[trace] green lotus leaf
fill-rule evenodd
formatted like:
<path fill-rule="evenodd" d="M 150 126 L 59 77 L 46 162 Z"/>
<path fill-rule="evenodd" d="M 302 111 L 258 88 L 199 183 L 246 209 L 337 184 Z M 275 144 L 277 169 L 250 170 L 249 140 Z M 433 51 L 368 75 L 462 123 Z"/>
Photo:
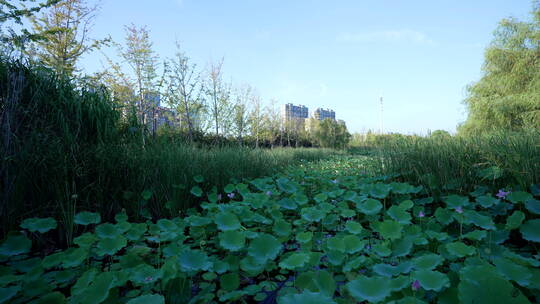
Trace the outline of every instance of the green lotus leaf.
<path fill-rule="evenodd" d="M 340 213 L 341 217 L 347 218 L 351 218 L 355 216 L 356 215 L 356 211 L 346 208 L 342 209 L 341 209 Z"/>
<path fill-rule="evenodd" d="M 305 265 L 309 260 L 309 255 L 305 253 L 293 253 L 293 254 L 289 256 L 280 262 L 279 265 L 282 268 L 292 270 L 299 268 L 306 266 Z"/>
<path fill-rule="evenodd" d="M 281 251 L 282 245 L 274 236 L 267 234 L 261 233 L 259 237 L 252 241 L 249 246 L 248 251 L 248 255 L 261 262 L 262 264 L 268 260 L 274 260 L 277 256 L 280 251 Z"/>
<path fill-rule="evenodd" d="M 529 268 L 518 264 L 511 261 L 507 259 L 501 258 L 497 258 L 493 260 L 493 262 L 498 270 L 506 279 L 512 280 L 516 282 L 522 286 L 528 286 L 533 275 Z"/>
<path fill-rule="evenodd" d="M 46 218 L 30 218 L 26 219 L 21 223 L 20 227 L 28 230 L 32 232 L 35 232 L 44 233 L 51 230 L 56 228 L 57 227 L 57 223 L 55 219 L 50 217 Z"/>
<path fill-rule="evenodd" d="M 94 244 L 98 239 L 93 233 L 86 232 L 79 236 L 73 239 L 73 243 L 79 246 L 80 247 L 88 248 Z"/>
<path fill-rule="evenodd" d="M 274 225 L 273 228 L 273 230 L 276 235 L 284 237 L 289 235 L 291 233 L 292 225 L 284 220 L 277 220 Z"/>
<path fill-rule="evenodd" d="M 239 273 L 230 273 L 220 276 L 220 283 L 221 289 L 222 289 L 226 291 L 232 291 L 237 289 L 240 285 L 240 278 L 238 274 Z"/>
<path fill-rule="evenodd" d="M 345 251 L 350 254 L 352 254 L 360 251 L 365 247 L 366 243 L 366 242 L 361 240 L 358 236 L 354 235 L 348 235 L 343 237 L 343 242 L 345 246 Z"/>
<path fill-rule="evenodd" d="M 525 296 L 508 281 L 503 278 L 498 274 L 493 266 L 485 265 L 474 266 L 470 265 L 460 269 L 460 282 L 458 286 L 458 295 L 460 303 L 467 303 L 490 304 L 494 303 L 517 304 L 523 304 L 530 303 Z"/>
<path fill-rule="evenodd" d="M 511 230 L 519 228 L 525 219 L 525 215 L 523 212 L 519 211 L 514 211 L 512 215 L 507 218 L 506 226 L 504 227 L 508 230 Z"/>
<path fill-rule="evenodd" d="M 395 221 L 391 220 L 384 220 L 386 221 L 376 223 L 376 231 L 380 233 L 383 238 L 393 240 L 401 238 L 403 226 L 399 223 Z"/>
<path fill-rule="evenodd" d="M 80 266 L 84 261 L 88 259 L 89 255 L 89 252 L 87 248 L 70 248 L 64 252 L 62 264 L 63 268 L 70 268 Z"/>
<path fill-rule="evenodd" d="M 470 204 L 469 199 L 468 197 L 456 195 L 451 195 L 443 197 L 443 200 L 449 208 L 454 209 L 458 207 L 463 207 L 469 204 Z"/>
<path fill-rule="evenodd" d="M 287 178 L 280 178 L 276 180 L 276 184 L 277 183 L 279 189 L 284 192 L 289 193 L 291 194 L 296 192 L 298 189 L 294 184 L 292 181 Z"/>
<path fill-rule="evenodd" d="M 379 213 L 383 206 L 378 200 L 374 199 L 368 199 L 364 202 L 359 204 L 357 204 L 357 208 L 363 213 L 367 215 L 374 215 L 378 213 Z"/>
<path fill-rule="evenodd" d="M 159 269 L 157 269 L 150 265 L 146 264 L 140 264 L 130 270 L 129 280 L 136 284 L 143 285 L 153 285 L 161 279 L 162 273 Z"/>
<path fill-rule="evenodd" d="M 384 301 L 391 293 L 391 289 L 390 282 L 387 278 L 383 277 L 371 277 L 362 276 L 346 284 L 346 287 L 349 292 L 356 300 L 360 302 L 365 301 L 376 303 Z"/>
<path fill-rule="evenodd" d="M 400 207 L 393 205 L 395 206 L 392 206 L 388 209 L 387 214 L 400 224 L 409 224 L 412 217 L 411 216 L 406 210 Z"/>
<path fill-rule="evenodd" d="M 361 267 L 360 266 L 364 265 L 366 258 L 365 256 L 360 256 L 358 257 L 353 259 L 346 263 L 344 267 L 343 268 L 343 272 L 349 272 L 357 269 Z"/>
<path fill-rule="evenodd" d="M 404 201 L 399 204 L 399 208 L 404 210 L 408 210 L 414 207 L 414 202 L 411 200 L 406 200 Z"/>
<path fill-rule="evenodd" d="M 99 213 L 94 213 L 85 211 L 79 213 L 75 215 L 74 220 L 75 223 L 81 225 L 99 224 L 101 221 L 101 217 Z"/>
<path fill-rule="evenodd" d="M 191 224 L 189 225 L 196 227 L 200 227 L 205 226 L 211 223 L 212 223 L 212 219 L 207 217 L 204 217 L 193 215 L 185 219 Z"/>
<path fill-rule="evenodd" d="M 475 247 L 465 245 L 464 243 L 460 242 L 454 242 L 446 244 L 446 248 L 450 254 L 454 256 L 459 258 L 464 257 L 469 255 L 473 255 L 476 251 Z"/>
<path fill-rule="evenodd" d="M 533 196 L 529 193 L 522 191 L 514 191 L 516 192 L 512 192 L 506 196 L 506 199 L 514 203 L 526 202 L 527 201 L 533 199 Z"/>
<path fill-rule="evenodd" d="M 390 287 L 393 293 L 394 292 L 398 292 L 411 285 L 410 280 L 410 278 L 406 276 L 398 276 L 398 277 L 390 279 Z M 423 302 L 419 302 L 418 304 L 419 304 Z M 418 303 L 412 302 L 416 304 Z M 388 302 L 391 303 L 393 302 Z"/>
<path fill-rule="evenodd" d="M 212 265 L 212 263 L 206 253 L 200 250 L 183 250 L 180 254 L 178 258 L 180 265 L 183 270 L 188 272 L 197 271 L 204 271 L 209 270 Z"/>
<path fill-rule="evenodd" d="M 436 271 L 428 270 L 419 270 L 412 273 L 413 280 L 418 280 L 422 289 L 429 290 L 433 290 L 439 292 L 444 288 L 449 286 L 450 284 L 449 278 L 444 274 Z"/>
<path fill-rule="evenodd" d="M 484 230 L 474 230 L 463 235 L 463 237 L 469 239 L 479 241 L 487 237 L 487 232 Z"/>
<path fill-rule="evenodd" d="M 60 292 L 56 291 L 57 292 L 51 292 L 47 294 L 42 296 L 38 299 L 31 302 L 29 303 L 34 304 L 61 304 L 66 303 L 66 299 L 64 295 Z M 0 303 L 2 303 L 1 301 L 0 299 Z"/>
<path fill-rule="evenodd" d="M 532 199 L 525 202 L 525 206 L 527 209 L 529 211 L 534 214 L 539 215 L 540 215 L 540 200 Z"/>
<path fill-rule="evenodd" d="M 318 203 L 322 203 L 326 201 L 328 199 L 328 195 L 324 193 L 320 193 L 314 196 L 314 200 Z"/>
<path fill-rule="evenodd" d="M 240 261 L 240 265 L 239 265 L 242 270 L 246 272 L 251 276 L 256 276 L 263 272 L 264 269 L 266 265 L 266 263 L 262 263 L 256 259 L 250 256 L 246 257 Z"/>
<path fill-rule="evenodd" d="M 193 177 L 194 181 L 197 183 L 202 183 L 204 181 L 204 177 L 201 175 L 197 175 Z"/>
<path fill-rule="evenodd" d="M 434 215 L 438 222 L 444 225 L 447 225 L 454 221 L 453 214 L 454 213 L 448 210 L 449 209 L 441 208 L 437 208 Z"/>
<path fill-rule="evenodd" d="M 234 214 L 230 212 L 221 212 L 216 215 L 215 219 L 218 229 L 225 231 L 236 230 L 240 228 L 241 226 L 240 222 L 237 216 Z"/>
<path fill-rule="evenodd" d="M 325 216 L 324 212 L 314 207 L 308 207 L 306 208 L 302 208 L 301 211 L 301 218 L 309 222 L 318 222 Z"/>
<path fill-rule="evenodd" d="M 304 244 L 312 240 L 313 234 L 312 232 L 301 232 L 303 233 L 298 233 L 296 236 L 296 240 L 299 242 Z"/>
<path fill-rule="evenodd" d="M 97 244 L 97 251 L 98 255 L 102 256 L 105 255 L 113 255 L 115 254 L 122 249 L 127 245 L 127 240 L 124 236 L 120 235 L 117 235 L 113 237 L 109 237 L 101 239 Z"/>
<path fill-rule="evenodd" d="M 201 197 L 203 193 L 203 191 L 199 186 L 195 186 L 191 188 L 190 193 L 197 197 Z"/>
<path fill-rule="evenodd" d="M 524 239 L 530 241 L 536 242 L 540 242 L 540 219 L 533 219 L 535 220 L 530 220 L 521 225 L 520 230 L 521 233 Z"/>
<path fill-rule="evenodd" d="M 393 266 L 388 264 L 377 264 L 372 266 L 372 268 L 375 273 L 379 275 L 387 277 L 391 277 L 399 275 L 401 272 L 401 268 L 397 266 Z"/>
<path fill-rule="evenodd" d="M 481 206 L 485 208 L 489 208 L 499 203 L 500 201 L 500 200 L 491 196 L 488 196 L 484 195 L 476 198 L 476 202 L 480 204 Z"/>
<path fill-rule="evenodd" d="M 292 195 L 292 199 L 299 205 L 304 205 L 308 203 L 309 202 L 309 198 L 304 194 L 302 193 L 298 193 L 298 192 Z"/>
<path fill-rule="evenodd" d="M 202 278 L 207 281 L 213 281 L 218 277 L 216 273 L 214 272 L 207 272 L 202 275 Z"/>
<path fill-rule="evenodd" d="M 219 233 L 219 235 L 220 245 L 224 248 L 231 251 L 237 251 L 245 247 L 245 234 L 241 232 L 235 231 L 226 231 Z"/>
<path fill-rule="evenodd" d="M 109 290 L 113 287 L 114 281 L 114 276 L 112 272 L 105 272 L 96 275 L 91 281 L 86 281 L 86 286 L 76 296 L 76 303 L 87 304 L 95 304 L 102 303 L 109 295 Z M 88 277 L 83 279 L 88 280 Z M 80 278 L 80 280 L 84 278 Z"/>
<path fill-rule="evenodd" d="M 326 244 L 327 248 L 333 251 L 345 252 L 345 244 L 343 238 L 339 237 L 332 237 L 327 239 Z"/>
<path fill-rule="evenodd" d="M 21 286 L 17 285 L 18 286 L 13 286 L 5 288 L 0 288 L 0 303 L 9 303 L 8 301 L 16 296 L 19 291 L 21 290 Z"/>
<path fill-rule="evenodd" d="M 33 242 L 23 235 L 19 234 L 10 234 L 7 238 L 0 246 L 0 255 L 11 256 L 27 253 L 30 251 Z"/>
<path fill-rule="evenodd" d="M 358 234 L 362 232 L 363 228 L 361 224 L 357 222 L 353 221 L 347 221 L 345 227 L 347 231 L 353 234 Z"/>
<path fill-rule="evenodd" d="M 131 228 L 127 231 L 126 235 L 125 235 L 127 239 L 131 241 L 135 241 L 140 240 L 143 235 L 147 232 L 148 226 L 146 223 L 139 223 L 135 224 L 132 224 Z M 181 232 L 176 232 L 179 233 Z"/>
<path fill-rule="evenodd" d="M 336 304 L 336 302 L 332 300 L 332 298 L 320 292 L 312 292 L 307 290 L 299 294 L 289 294 L 279 297 L 277 301 L 278 304 Z"/>
<path fill-rule="evenodd" d="M 179 231 L 179 227 L 173 221 L 166 219 L 159 219 L 156 224 L 162 231 L 166 231 L 177 232 Z"/>
<path fill-rule="evenodd" d="M 415 241 L 419 241 L 422 239 L 418 238 L 414 238 L 409 236 L 399 239 L 392 243 L 392 256 L 397 257 L 402 257 L 410 254 L 411 251 L 413 247 L 413 238 Z"/>
<path fill-rule="evenodd" d="M 127 304 L 163 304 L 165 303 L 165 299 L 162 295 L 152 294 L 149 294 L 145 295 L 139 296 L 128 301 Z"/>
<path fill-rule="evenodd" d="M 375 244 L 372 248 L 372 250 L 378 255 L 382 257 L 386 257 L 391 255 L 392 253 L 392 251 L 388 243 L 384 242 L 385 243 L 381 243 Z"/>
<path fill-rule="evenodd" d="M 444 261 L 444 258 L 439 255 L 431 253 L 430 253 L 419 256 L 413 259 L 413 262 L 415 269 L 431 270 L 435 268 L 439 265 Z"/>
<path fill-rule="evenodd" d="M 289 198 L 284 198 L 280 200 L 276 203 L 284 209 L 291 210 L 296 210 L 298 206 L 296 202 L 293 200 Z"/>
<path fill-rule="evenodd" d="M 323 270 L 318 270 L 320 271 L 315 272 L 312 277 L 313 287 L 316 287 L 316 290 L 311 290 L 317 292 L 321 292 L 330 297 L 332 297 L 334 294 L 336 290 L 336 283 L 331 273 L 327 271 Z"/>
<path fill-rule="evenodd" d="M 477 226 L 487 230 L 495 230 L 496 228 L 494 223 L 491 217 L 489 216 L 483 215 L 475 211 L 467 211 L 463 214 L 465 214 L 465 220 L 472 223 Z"/>
<path fill-rule="evenodd" d="M 326 256 L 329 262 L 333 265 L 337 266 L 342 264 L 345 257 L 345 255 L 343 252 L 337 251 L 328 251 Z"/>
<path fill-rule="evenodd" d="M 122 232 L 119 226 L 108 223 L 104 223 L 97 226 L 95 230 L 95 234 L 100 238 L 102 239 L 107 238 L 114 238 L 121 234 L 122 234 Z"/>
<path fill-rule="evenodd" d="M 376 185 L 375 183 L 369 191 L 370 196 L 380 199 L 383 199 L 387 197 L 388 196 L 391 189 L 390 185 L 386 184 L 378 183 Z"/>

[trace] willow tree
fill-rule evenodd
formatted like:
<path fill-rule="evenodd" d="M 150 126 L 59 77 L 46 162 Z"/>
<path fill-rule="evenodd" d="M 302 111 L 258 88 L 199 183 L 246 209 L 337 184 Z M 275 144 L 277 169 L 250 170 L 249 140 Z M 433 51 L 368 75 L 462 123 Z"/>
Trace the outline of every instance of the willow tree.
<path fill-rule="evenodd" d="M 516 131 L 532 128 L 540 128 L 540 1 L 535 1 L 532 13 L 532 21 L 525 22 L 512 18 L 502 20 L 495 32 L 493 41 L 485 52 L 485 59 L 482 79 L 468 87 L 468 96 L 464 102 L 468 110 L 468 118 L 459 128 L 460 133 L 467 134 L 486 132 L 495 129 L 511 130 Z"/>

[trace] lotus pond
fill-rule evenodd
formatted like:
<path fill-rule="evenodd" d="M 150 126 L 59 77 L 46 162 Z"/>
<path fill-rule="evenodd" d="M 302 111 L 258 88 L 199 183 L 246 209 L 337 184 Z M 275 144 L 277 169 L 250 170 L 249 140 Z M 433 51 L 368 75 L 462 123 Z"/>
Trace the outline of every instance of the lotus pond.
<path fill-rule="evenodd" d="M 79 232 L 71 247 L 65 250 L 34 250 L 46 247 L 47 235 L 53 233 L 58 224 L 54 218 L 30 218 L 21 223 L 21 230 L 8 235 L 0 246 L 0 303 L 216 303 L 220 302 L 297 304 L 344 303 L 532 303 L 540 301 L 540 204 L 538 188 L 522 189 L 494 189 L 479 184 L 472 193 L 447 193 L 439 197 L 429 196 L 423 187 L 406 183 L 393 176 L 373 177 L 364 174 L 365 162 L 355 159 L 340 159 L 295 167 L 281 174 L 228 185 L 220 191 L 204 186 L 204 177 L 198 176 L 191 193 L 202 201 L 200 210 L 192 210 L 176 218 L 132 223 L 125 213 L 118 214 L 113 223 L 103 223 L 98 213 L 82 212 L 73 217 Z"/>

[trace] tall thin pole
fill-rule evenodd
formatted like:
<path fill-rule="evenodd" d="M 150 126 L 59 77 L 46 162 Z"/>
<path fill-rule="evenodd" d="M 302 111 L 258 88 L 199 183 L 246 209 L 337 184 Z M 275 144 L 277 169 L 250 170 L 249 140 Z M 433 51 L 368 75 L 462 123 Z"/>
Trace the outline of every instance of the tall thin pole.
<path fill-rule="evenodd" d="M 383 134 L 384 132 L 383 115 L 383 98 L 381 95 L 380 100 L 380 134 Z"/>

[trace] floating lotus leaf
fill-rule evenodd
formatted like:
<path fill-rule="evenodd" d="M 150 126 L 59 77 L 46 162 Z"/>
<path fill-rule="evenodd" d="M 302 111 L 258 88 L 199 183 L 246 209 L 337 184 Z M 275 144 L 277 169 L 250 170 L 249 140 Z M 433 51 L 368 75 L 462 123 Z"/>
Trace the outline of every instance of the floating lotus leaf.
<path fill-rule="evenodd" d="M 216 215 L 215 220 L 216 223 L 218 228 L 219 229 L 223 231 L 237 230 L 241 227 L 240 222 L 237 216 L 234 214 L 230 212 L 221 212 Z"/>
<path fill-rule="evenodd" d="M 463 235 L 463 237 L 469 239 L 479 241 L 487 237 L 487 232 L 484 230 L 475 230 L 473 231 L 472 231 Z"/>
<path fill-rule="evenodd" d="M 51 230 L 56 228 L 57 227 L 57 223 L 55 219 L 50 217 L 46 218 L 32 218 L 26 219 L 21 223 L 20 227 L 28 230 L 32 232 L 35 232 L 44 233 Z"/>
<path fill-rule="evenodd" d="M 332 300 L 332 298 L 320 292 L 305 291 L 299 294 L 289 294 L 279 297 L 277 301 L 278 304 L 336 304 L 336 302 Z"/>
<path fill-rule="evenodd" d="M 235 231 L 226 231 L 219 233 L 219 235 L 220 245 L 224 248 L 231 251 L 237 251 L 245 247 L 245 234 L 241 232 Z"/>
<path fill-rule="evenodd" d="M 525 215 L 523 212 L 519 211 L 514 211 L 512 215 L 507 218 L 506 226 L 504 227 L 508 230 L 511 230 L 519 228 L 525 219 Z"/>
<path fill-rule="evenodd" d="M 89 252 L 87 248 L 70 248 L 64 252 L 62 264 L 63 268 L 67 268 L 76 267 L 80 265 L 86 260 L 87 260 L 89 256 Z"/>
<path fill-rule="evenodd" d="M 356 211 L 346 208 L 342 209 L 341 208 L 340 214 L 342 217 L 347 218 L 351 218 L 355 216 L 356 215 Z"/>
<path fill-rule="evenodd" d="M 79 247 L 83 247 L 87 248 L 93 245 L 98 239 L 94 234 L 87 232 L 73 239 L 73 243 L 79 246 Z"/>
<path fill-rule="evenodd" d="M 286 178 L 280 178 L 276 180 L 276 184 L 277 183 L 279 189 L 284 192 L 289 193 L 291 194 L 296 192 L 298 189 L 290 179 Z"/>
<path fill-rule="evenodd" d="M 403 226 L 399 223 L 395 221 L 391 220 L 386 220 L 382 222 L 378 222 L 376 225 L 376 231 L 380 233 L 383 238 L 393 240 L 401 238 Z"/>
<path fill-rule="evenodd" d="M 454 256 L 459 258 L 464 257 L 469 255 L 473 255 L 476 251 L 475 247 L 465 245 L 464 243 L 460 242 L 454 242 L 446 244 L 446 248 L 450 254 Z"/>
<path fill-rule="evenodd" d="M 64 295 L 60 292 L 56 291 L 57 292 L 51 292 L 43 296 L 42 296 L 36 301 L 30 302 L 33 304 L 61 304 L 66 303 L 66 299 Z M 2 303 L 1 300 L 0 298 L 0 303 Z"/>
<path fill-rule="evenodd" d="M 179 227 L 173 221 L 166 219 L 159 219 L 156 224 L 162 231 L 166 231 L 177 232 L 179 231 Z"/>
<path fill-rule="evenodd" d="M 357 222 L 353 221 L 347 221 L 345 227 L 347 231 L 353 234 L 358 234 L 362 232 L 363 230 L 363 228 L 361 224 Z"/>
<path fill-rule="evenodd" d="M 391 293 L 391 289 L 390 282 L 387 278 L 383 277 L 368 277 L 362 276 L 346 284 L 346 287 L 349 292 L 356 300 L 360 302 L 365 301 L 376 303 L 384 301 Z"/>
<path fill-rule="evenodd" d="M 412 217 L 411 216 L 406 210 L 400 207 L 393 205 L 395 206 L 392 206 L 388 209 L 387 214 L 400 224 L 409 224 Z"/>
<path fill-rule="evenodd" d="M 391 189 L 390 185 L 386 184 L 378 183 L 373 185 L 369 192 L 370 196 L 380 199 L 383 199 L 387 197 L 388 196 Z"/>
<path fill-rule="evenodd" d="M 293 254 L 289 256 L 278 264 L 282 268 L 292 270 L 299 268 L 306 266 L 305 265 L 309 260 L 309 255 L 305 253 L 293 253 Z"/>
<path fill-rule="evenodd" d="M 13 235 L 8 235 L 7 239 L 0 245 L 0 255 L 11 256 L 17 255 L 29 252 L 32 245 L 32 242 L 28 238 L 23 235 L 15 235 L 11 234 Z"/>
<path fill-rule="evenodd" d="M 377 264 L 372 266 L 373 271 L 379 275 L 387 277 L 391 277 L 399 275 L 401 273 L 401 269 L 397 266 L 393 266 L 388 264 Z"/>
<path fill-rule="evenodd" d="M 322 203 L 326 201 L 328 199 L 328 195 L 324 193 L 320 193 L 314 196 L 314 200 L 318 203 Z"/>
<path fill-rule="evenodd" d="M 450 284 L 449 278 L 444 274 L 436 271 L 428 270 L 419 270 L 412 273 L 413 280 L 418 280 L 422 289 L 429 290 L 433 290 L 439 292 L 444 288 L 449 286 Z"/>
<path fill-rule="evenodd" d="M 296 240 L 301 243 L 306 243 L 312 240 L 313 234 L 312 232 L 301 232 L 303 233 L 298 233 L 296 236 Z"/>
<path fill-rule="evenodd" d="M 524 295 L 509 282 L 496 273 L 494 267 L 486 265 L 470 266 L 463 267 L 460 271 L 460 282 L 458 286 L 458 295 L 460 303 L 467 303 L 490 304 L 494 303 L 517 304 L 525 304 L 530 303 Z"/>
<path fill-rule="evenodd" d="M 292 227 L 290 223 L 289 223 L 284 220 L 277 220 L 274 225 L 273 228 L 273 230 L 276 235 L 284 237 L 289 235 L 291 232 Z"/>
<path fill-rule="evenodd" d="M 540 242 L 540 219 L 533 219 L 535 220 L 530 220 L 521 225 L 520 230 L 521 233 L 524 239 L 530 241 L 536 242 Z"/>
<path fill-rule="evenodd" d="M 108 223 L 98 225 L 95 230 L 96 235 L 101 239 L 106 238 L 114 238 L 119 235 L 123 233 L 122 232 L 119 226 Z"/>
<path fill-rule="evenodd" d="M 115 254 L 122 249 L 127 245 L 127 240 L 124 236 L 120 235 L 117 235 L 113 237 L 109 237 L 101 239 L 97 244 L 98 255 L 102 256 L 105 255 L 113 255 Z"/>
<path fill-rule="evenodd" d="M 481 206 L 485 208 L 489 208 L 494 205 L 498 204 L 500 201 L 500 200 L 491 196 L 488 196 L 484 195 L 476 198 L 476 202 L 480 204 Z"/>
<path fill-rule="evenodd" d="M 212 219 L 208 217 L 192 216 L 191 216 L 187 218 L 186 219 L 191 226 L 200 227 L 205 226 L 211 223 L 212 223 Z"/>
<path fill-rule="evenodd" d="M 194 181 L 198 183 L 202 183 L 204 181 L 204 177 L 201 175 L 197 175 L 193 177 Z"/>
<path fill-rule="evenodd" d="M 386 257 L 391 255 L 392 253 L 392 251 L 388 243 L 384 242 L 385 243 L 374 244 L 376 245 L 372 246 L 372 250 L 378 255 L 382 257 Z"/>
<path fill-rule="evenodd" d="M 448 195 L 450 196 L 443 197 L 443 200 L 449 208 L 454 209 L 458 207 L 463 207 L 469 204 L 470 203 L 468 197 L 456 195 Z"/>
<path fill-rule="evenodd" d="M 75 223 L 81 225 L 99 224 L 101 221 L 101 217 L 99 213 L 94 213 L 85 211 L 79 213 L 75 215 L 74 220 Z"/>
<path fill-rule="evenodd" d="M 247 273 L 252 276 L 256 276 L 261 273 L 264 269 L 265 268 L 265 264 L 264 262 L 262 263 L 256 259 L 250 256 L 246 257 L 240 261 L 240 268 Z"/>
<path fill-rule="evenodd" d="M 80 293 L 76 298 L 79 301 L 76 303 L 87 304 L 95 304 L 102 303 L 109 296 L 109 292 L 113 285 L 114 281 L 114 277 L 113 273 L 109 272 L 105 272 L 97 275 L 90 281 L 84 283 L 88 284 L 82 289 Z M 81 280 L 82 278 L 78 279 Z"/>
<path fill-rule="evenodd" d="M 11 286 L 13 287 L 1 288 L 0 289 L 0 303 L 9 303 L 8 301 L 17 295 L 17 293 L 21 290 L 21 286 Z"/>
<path fill-rule="evenodd" d="M 398 277 L 390 279 L 390 287 L 392 292 L 395 292 L 403 290 L 405 288 L 410 286 L 410 278 L 406 276 L 398 276 Z"/>
<path fill-rule="evenodd" d="M 365 263 L 366 257 L 364 256 L 360 256 L 358 257 L 353 259 L 348 262 L 347 263 L 343 268 L 343 272 L 349 272 L 357 269 Z"/>
<path fill-rule="evenodd" d="M 397 257 L 402 257 L 410 254 L 411 251 L 413 247 L 413 239 L 417 241 L 421 240 L 420 238 L 416 238 L 416 239 L 410 236 L 399 239 L 392 243 L 392 256 Z"/>
<path fill-rule="evenodd" d="M 141 285 L 151 285 L 155 283 L 161 279 L 162 273 L 159 269 L 157 269 L 150 265 L 146 264 L 141 264 L 131 269 L 129 278 L 133 283 Z"/>
<path fill-rule="evenodd" d="M 297 203 L 293 200 L 288 198 L 283 198 L 277 202 L 283 209 L 292 210 L 296 210 L 298 207 Z"/>
<path fill-rule="evenodd" d="M 383 206 L 378 200 L 374 199 L 368 199 L 362 203 L 358 204 L 357 205 L 358 210 L 367 215 L 374 215 L 378 213 L 379 213 Z"/>
<path fill-rule="evenodd" d="M 428 253 L 413 259 L 413 263 L 416 270 L 417 269 L 431 270 L 435 268 L 439 265 L 444 261 L 444 258 L 437 254 L 429 253 Z"/>
<path fill-rule="evenodd" d="M 190 193 L 197 197 L 201 197 L 203 193 L 203 191 L 199 186 L 195 186 L 191 188 Z"/>
<path fill-rule="evenodd" d="M 447 225 L 454 221 L 453 214 L 454 213 L 448 210 L 449 209 L 441 208 L 437 208 L 434 215 L 438 222 L 444 225 Z"/>
<path fill-rule="evenodd" d="M 345 254 L 342 252 L 338 251 L 334 251 L 330 250 L 331 251 L 328 251 L 326 256 L 329 262 L 333 265 L 337 266 L 342 264 L 345 257 Z"/>
<path fill-rule="evenodd" d="M 495 230 L 496 228 L 494 223 L 491 217 L 486 215 L 483 215 L 475 211 L 468 211 L 464 213 L 465 215 L 465 220 L 477 226 L 487 230 Z"/>
<path fill-rule="evenodd" d="M 327 239 L 326 245 L 329 250 L 334 251 L 345 252 L 346 246 L 345 248 L 345 244 L 343 238 L 339 237 L 332 237 Z"/>
<path fill-rule="evenodd" d="M 261 262 L 262 263 L 266 262 L 267 260 L 271 260 L 275 259 L 280 251 L 281 251 L 282 245 L 274 236 L 266 234 L 260 234 L 260 236 L 252 241 L 249 246 L 248 251 L 248 255 Z"/>
<path fill-rule="evenodd" d="M 222 289 L 226 291 L 232 291 L 237 289 L 240 285 L 240 278 L 238 274 L 239 273 L 230 273 L 220 276 L 220 283 L 221 289 Z"/>
<path fill-rule="evenodd" d="M 497 258 L 493 261 L 498 271 L 507 279 L 512 280 L 516 282 L 522 286 L 528 286 L 532 277 L 532 273 L 529 268 L 518 264 L 511 261 L 507 259 L 501 258 Z"/>
<path fill-rule="evenodd" d="M 525 207 L 532 213 L 538 215 L 540 215 L 540 200 L 532 199 L 525 202 Z"/>
<path fill-rule="evenodd" d="M 209 269 L 212 265 L 207 255 L 203 251 L 199 250 L 183 250 L 180 254 L 178 259 L 181 267 L 184 271 L 190 272 L 197 271 L 205 271 Z"/>
<path fill-rule="evenodd" d="M 512 203 L 516 203 L 525 202 L 529 200 L 533 199 L 533 198 L 532 194 L 522 191 L 514 191 L 516 192 L 512 192 L 506 196 L 506 199 L 512 202 Z"/>
<path fill-rule="evenodd" d="M 301 209 L 301 213 L 302 219 L 303 219 L 309 222 L 318 222 L 325 216 L 324 212 L 314 207 L 309 207 L 307 208 L 303 208 Z"/>
<path fill-rule="evenodd" d="M 128 301 L 127 304 L 164 304 L 165 302 L 165 298 L 161 295 L 153 294 L 151 295 L 145 295 L 139 296 Z"/>
<path fill-rule="evenodd" d="M 298 192 L 294 194 L 293 193 L 292 198 L 296 203 L 300 205 L 304 205 L 308 203 L 309 202 L 309 198 L 304 194 L 302 193 L 298 193 Z"/>
<path fill-rule="evenodd" d="M 360 251 L 365 247 L 366 243 L 366 242 L 361 240 L 358 236 L 352 235 L 348 235 L 343 237 L 343 242 L 345 246 L 345 252 L 352 254 Z"/>
<path fill-rule="evenodd" d="M 147 231 L 148 227 L 146 223 L 138 223 L 136 224 L 132 224 L 131 228 L 127 231 L 126 235 L 125 235 L 128 240 L 133 241 L 139 240 Z M 179 234 L 180 232 L 181 231 L 177 232 Z"/>
<path fill-rule="evenodd" d="M 414 202 L 411 200 L 406 200 L 404 201 L 399 204 L 399 208 L 403 209 L 404 210 L 408 210 L 414 207 Z"/>

